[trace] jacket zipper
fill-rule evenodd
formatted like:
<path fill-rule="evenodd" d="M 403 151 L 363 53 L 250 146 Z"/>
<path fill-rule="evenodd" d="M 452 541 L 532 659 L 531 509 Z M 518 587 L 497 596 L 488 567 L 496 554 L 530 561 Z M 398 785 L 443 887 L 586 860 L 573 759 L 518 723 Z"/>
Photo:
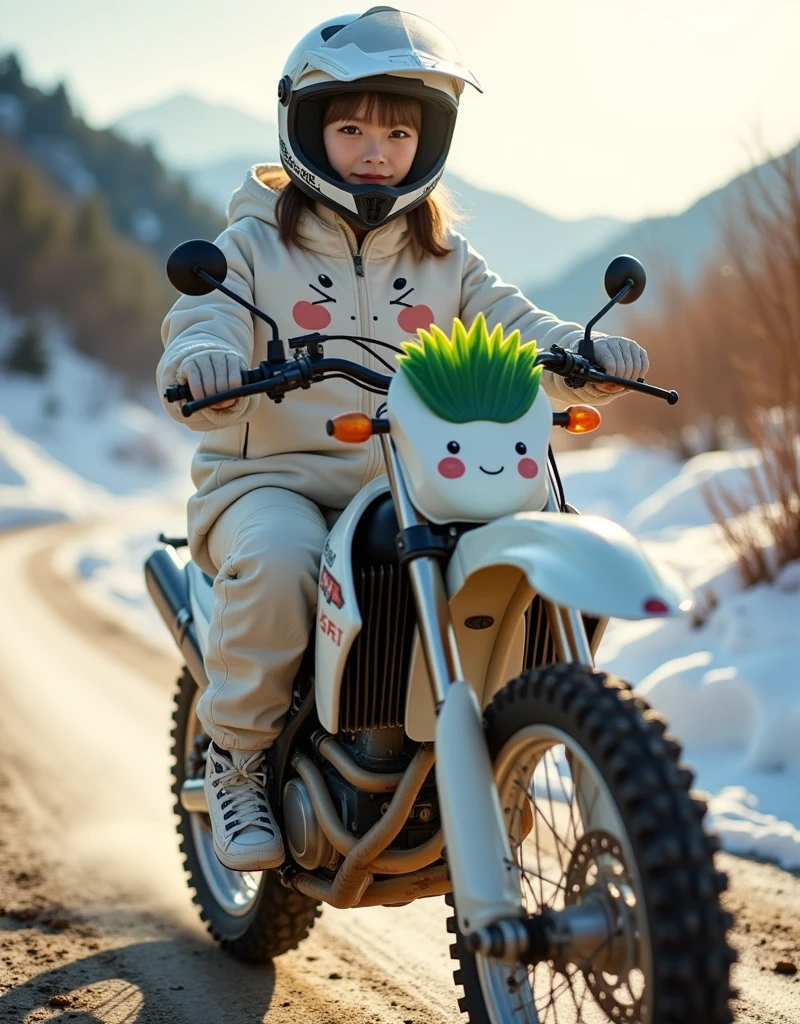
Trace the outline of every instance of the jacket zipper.
<path fill-rule="evenodd" d="M 366 289 L 366 284 L 362 252 L 353 246 L 349 229 L 342 225 L 349 250 L 353 261 L 356 277 L 365 281 L 363 286 L 357 281 L 357 291 L 362 334 L 369 335 L 366 323 L 366 316 L 368 312 L 366 301 L 367 296 L 362 292 Z M 369 454 L 367 468 L 364 475 L 373 476 L 373 467 L 380 457 L 375 438 L 369 440 Z M 362 391 L 359 397 L 359 405 L 360 411 L 369 413 L 369 396 Z M 374 369 L 373 363 L 368 351 L 361 350 L 363 363 L 366 367 Z M 368 239 L 365 248 L 369 243 Z"/>

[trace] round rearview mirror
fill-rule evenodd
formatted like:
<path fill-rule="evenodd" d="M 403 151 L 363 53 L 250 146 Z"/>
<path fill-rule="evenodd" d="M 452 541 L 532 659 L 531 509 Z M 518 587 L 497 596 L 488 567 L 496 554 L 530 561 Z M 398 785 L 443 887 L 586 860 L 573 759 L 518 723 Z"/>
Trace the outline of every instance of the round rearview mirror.
<path fill-rule="evenodd" d="M 613 298 L 625 285 L 629 279 L 633 281 L 633 285 L 627 293 L 619 300 L 620 304 L 628 304 L 639 298 L 644 290 L 646 283 L 646 274 L 643 266 L 637 259 L 632 256 L 626 254 L 618 256 L 612 260 L 606 271 L 604 282 L 605 289 L 609 297 Z"/>
<path fill-rule="evenodd" d="M 223 282 L 227 274 L 227 262 L 223 253 L 214 243 L 200 239 L 193 239 L 180 244 L 172 252 L 168 258 L 166 268 L 169 281 L 180 292 L 186 295 L 197 296 L 207 294 L 214 290 L 215 286 L 197 274 L 197 268 L 201 268 L 218 282 Z"/>

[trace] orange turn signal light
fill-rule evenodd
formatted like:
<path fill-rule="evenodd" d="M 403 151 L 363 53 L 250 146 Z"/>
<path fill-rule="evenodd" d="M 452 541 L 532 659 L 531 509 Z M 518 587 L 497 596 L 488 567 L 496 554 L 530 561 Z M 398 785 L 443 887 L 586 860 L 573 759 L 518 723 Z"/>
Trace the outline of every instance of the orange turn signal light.
<path fill-rule="evenodd" d="M 569 432 L 579 434 L 591 432 L 598 428 L 601 422 L 601 416 L 597 409 L 588 405 L 577 405 L 568 407 L 565 411 L 568 417 L 568 421 L 565 425 L 565 429 Z"/>
<path fill-rule="evenodd" d="M 389 421 L 382 419 L 373 419 L 361 412 L 350 412 L 335 417 L 327 421 L 326 428 L 328 435 L 346 443 L 361 443 L 367 440 L 374 434 L 387 433 L 389 429 Z"/>

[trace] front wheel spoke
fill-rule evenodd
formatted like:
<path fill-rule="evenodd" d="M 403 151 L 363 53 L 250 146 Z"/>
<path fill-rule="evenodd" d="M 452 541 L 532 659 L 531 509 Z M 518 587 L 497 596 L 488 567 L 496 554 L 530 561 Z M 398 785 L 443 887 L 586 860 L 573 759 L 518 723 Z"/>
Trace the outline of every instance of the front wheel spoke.
<path fill-rule="evenodd" d="M 535 797 L 528 794 L 526 787 L 520 786 L 525 794 L 525 798 L 530 800 L 534 810 L 541 818 L 552 834 L 555 840 L 557 853 L 560 863 L 561 861 L 561 855 L 558 848 L 562 847 L 568 858 L 572 854 L 564 841 L 557 832 L 554 826 L 545 815 Z M 514 785 L 519 784 L 514 779 Z"/>
<path fill-rule="evenodd" d="M 508 865 L 516 868 L 522 875 L 526 876 L 530 875 L 548 884 L 566 892 L 566 886 L 533 870 L 522 865 L 515 861 L 505 861 Z"/>

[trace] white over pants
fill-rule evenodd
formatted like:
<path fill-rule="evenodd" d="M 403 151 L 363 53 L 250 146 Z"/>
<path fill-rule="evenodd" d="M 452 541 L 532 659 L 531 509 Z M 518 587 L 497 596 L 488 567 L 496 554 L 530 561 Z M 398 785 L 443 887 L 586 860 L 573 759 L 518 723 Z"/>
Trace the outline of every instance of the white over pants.
<path fill-rule="evenodd" d="M 223 749 L 260 750 L 269 746 L 280 732 L 291 701 L 292 684 L 307 644 L 316 604 L 320 557 L 329 528 L 317 504 L 293 491 L 273 487 L 259 487 L 237 500 L 223 512 L 208 534 L 208 551 L 218 571 L 213 588 L 215 597 L 205 664 L 209 685 L 198 702 L 198 716 L 208 735 Z"/>

